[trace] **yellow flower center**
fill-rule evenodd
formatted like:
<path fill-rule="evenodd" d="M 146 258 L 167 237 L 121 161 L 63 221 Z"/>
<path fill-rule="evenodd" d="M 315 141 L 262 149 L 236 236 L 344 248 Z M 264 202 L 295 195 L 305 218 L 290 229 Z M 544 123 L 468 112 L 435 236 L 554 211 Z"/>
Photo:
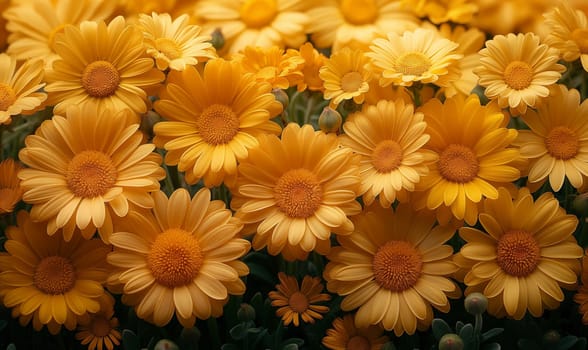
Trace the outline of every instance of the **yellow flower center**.
<path fill-rule="evenodd" d="M 512 276 L 523 277 L 528 275 L 534 271 L 540 259 L 540 248 L 537 242 L 531 234 L 522 230 L 513 230 L 505 233 L 499 240 L 497 246 L 497 256 L 496 260 L 497 264 L 503 271 Z"/>
<path fill-rule="evenodd" d="M 93 318 L 90 329 L 91 333 L 92 334 L 96 337 L 105 337 L 109 335 L 112 328 L 110 324 L 110 321 L 104 317 L 99 315 L 95 315 Z"/>
<path fill-rule="evenodd" d="M 577 45 L 580 51 L 580 53 L 584 54 L 588 54 L 588 28 L 578 28 L 573 31 L 571 35 L 572 39 Z"/>
<path fill-rule="evenodd" d="M 398 168 L 402 161 L 403 151 L 400 145 L 396 141 L 392 140 L 384 140 L 377 145 L 374 150 L 372 154 L 372 163 L 374 167 L 377 171 L 381 173 L 385 173 L 389 172 Z"/>
<path fill-rule="evenodd" d="M 290 170 L 280 177 L 274 190 L 274 194 L 277 207 L 283 212 L 290 217 L 301 218 L 306 218 L 313 215 L 322 203 L 322 189 L 318 180 L 313 173 L 305 169 L 296 169 Z"/>
<path fill-rule="evenodd" d="M 305 312 L 308 309 L 309 305 L 309 301 L 307 297 L 302 293 L 298 291 L 292 294 L 289 299 L 289 305 L 294 312 L 301 313 Z"/>
<path fill-rule="evenodd" d="M 419 76 L 430 69 L 431 65 L 430 59 L 422 53 L 418 52 L 408 52 L 403 54 L 396 59 L 395 70 L 405 75 L 410 75 Z"/>
<path fill-rule="evenodd" d="M 106 61 L 94 61 L 86 66 L 82 74 L 81 81 L 83 87 L 90 96 L 98 98 L 108 97 L 114 94 L 118 87 L 120 82 L 120 76 L 118 71 L 114 65 Z"/>
<path fill-rule="evenodd" d="M 438 168 L 442 177 L 449 181 L 459 183 L 466 183 L 472 181 L 477 175 L 479 171 L 479 164 L 475 153 L 468 147 L 457 144 L 450 144 L 440 154 L 438 162 Z"/>
<path fill-rule="evenodd" d="M 506 84 L 513 89 L 517 90 L 521 90 L 527 88 L 531 83 L 533 79 L 533 72 L 532 68 L 528 63 L 520 61 L 513 61 L 507 65 L 504 74 L 504 79 Z"/>
<path fill-rule="evenodd" d="M 46 294 L 57 295 L 65 293 L 72 289 L 74 287 L 76 280 L 75 268 L 69 259 L 59 256 L 50 256 L 42 259 L 36 267 L 33 276 L 33 282 L 36 288 Z"/>
<path fill-rule="evenodd" d="M 250 28 L 261 28 L 271 24 L 277 13 L 277 5 L 275 0 L 245 0 L 240 9 L 241 20 Z"/>
<path fill-rule="evenodd" d="M 225 105 L 218 104 L 214 104 L 205 108 L 197 119 L 196 122 L 196 126 L 199 130 L 199 134 L 206 143 L 213 145 L 225 144 L 231 141 L 238 132 L 240 124 L 239 119 L 235 114 L 231 108 Z"/>
<path fill-rule="evenodd" d="M 49 48 L 54 51 L 54 50 L 55 41 L 57 34 L 65 32 L 64 31 L 64 29 L 67 25 L 67 23 L 64 23 L 59 25 L 52 30 L 51 31 L 48 36 L 48 44 Z"/>
<path fill-rule="evenodd" d="M 546 148 L 549 154 L 558 159 L 566 160 L 575 157 L 579 150 L 579 140 L 574 131 L 564 126 L 557 126 L 551 130 L 545 139 Z"/>
<path fill-rule="evenodd" d="M 422 269 L 422 258 L 418 251 L 409 242 L 403 241 L 389 241 L 378 249 L 373 259 L 373 270 L 375 281 L 382 287 L 394 292 L 400 292 L 410 288 L 416 284 L 420 276 Z"/>
<path fill-rule="evenodd" d="M 349 340 L 346 345 L 346 349 L 351 350 L 370 350 L 371 348 L 371 344 L 369 340 L 365 337 L 360 335 L 356 335 L 349 339 Z"/>
<path fill-rule="evenodd" d="M 374 0 L 342 0 L 340 7 L 342 13 L 347 22 L 356 25 L 360 25 L 374 23 L 378 15 L 378 8 L 376 5 Z"/>
<path fill-rule="evenodd" d="M 356 92 L 361 87 L 363 80 L 361 75 L 359 72 L 353 71 L 354 72 L 349 72 L 344 75 L 343 76 L 341 80 L 341 87 L 344 92 Z"/>
<path fill-rule="evenodd" d="M 110 158 L 105 154 L 101 152 L 93 150 L 85 150 L 75 155 L 69 163 L 65 176 L 68 187 L 77 197 L 90 198 L 96 197 L 105 194 L 108 190 L 112 188 L 116 181 L 117 177 L 117 171 Z"/>
<path fill-rule="evenodd" d="M 168 59 L 173 60 L 182 57 L 182 50 L 180 46 L 174 41 L 168 38 L 157 38 L 155 42 L 156 49 L 165 55 Z"/>
<path fill-rule="evenodd" d="M 191 234 L 185 230 L 174 228 L 170 228 L 160 234 L 152 244 L 151 249 L 147 258 L 148 266 L 157 283 L 164 286 L 171 288 L 187 285 L 193 281 L 203 264 L 204 258 L 199 244 L 196 238 Z"/>
<path fill-rule="evenodd" d="M 0 84 L 0 111 L 7 111 L 9 107 L 13 105 L 13 104 L 16 100 L 16 96 L 13 89 L 9 86 L 5 84 L 1 83 Z"/>

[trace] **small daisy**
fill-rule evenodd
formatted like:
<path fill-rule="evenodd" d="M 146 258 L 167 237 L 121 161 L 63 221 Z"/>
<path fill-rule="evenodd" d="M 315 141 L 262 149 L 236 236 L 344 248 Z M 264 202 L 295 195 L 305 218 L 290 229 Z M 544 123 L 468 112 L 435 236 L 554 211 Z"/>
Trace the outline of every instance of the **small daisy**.
<path fill-rule="evenodd" d="M 582 271 L 579 289 L 576 292 L 573 298 L 575 302 L 579 304 L 578 308 L 578 312 L 582 315 L 582 320 L 583 324 L 588 325 L 588 249 L 586 249 L 582 258 Z"/>
<path fill-rule="evenodd" d="M 320 79 L 319 72 L 321 68 L 327 60 L 327 57 L 316 49 L 311 42 L 307 42 L 299 47 L 298 53 L 304 60 L 303 66 L 300 70 L 304 78 L 297 83 L 297 91 L 303 91 L 307 90 L 312 91 L 324 91 L 323 81 Z"/>
<path fill-rule="evenodd" d="M 18 174 L 23 167 L 12 158 L 8 158 L 0 162 L 0 215 L 12 212 L 15 206 L 22 198 L 22 189 L 20 186 L 20 179 L 18 178 Z"/>
<path fill-rule="evenodd" d="M 585 71 L 588 71 L 588 19 L 587 14 L 580 10 L 575 8 L 567 1 L 560 1 L 557 6 L 545 14 L 545 25 L 549 28 L 547 36 L 545 40 L 546 44 L 559 50 L 562 58 L 566 61 L 570 62 L 579 59 Z"/>
<path fill-rule="evenodd" d="M 405 6 L 412 9 L 420 18 L 426 17 L 433 23 L 438 25 L 449 22 L 463 24 L 471 22 L 474 15 L 478 10 L 478 7 L 476 1 L 468 0 L 429 0 L 425 1 L 417 0 L 401 0 L 401 3 Z"/>
<path fill-rule="evenodd" d="M 361 50 L 354 50 L 346 47 L 331 55 L 326 61 L 324 65 L 319 72 L 319 77 L 324 83 L 324 98 L 331 101 L 331 107 L 336 108 L 339 104 L 345 100 L 352 100 L 357 104 L 362 104 L 365 98 L 365 94 L 369 89 L 369 82 L 371 78 L 371 71 L 365 67 L 368 62 L 368 59 Z"/>
<path fill-rule="evenodd" d="M 122 336 L 119 330 L 116 329 L 119 327 L 119 321 L 114 315 L 114 308 L 115 300 L 110 293 L 106 293 L 99 299 L 100 309 L 97 313 L 88 313 L 83 315 L 78 322 L 78 328 L 75 337 L 83 345 L 87 345 L 89 350 L 103 350 L 101 349 L 113 350 L 115 346 L 119 346 Z"/>
<path fill-rule="evenodd" d="M 366 328 L 356 328 L 353 314 L 346 314 L 342 317 L 336 318 L 332 323 L 332 327 L 326 331 L 326 335 L 322 340 L 322 345 L 331 350 L 379 350 L 389 341 L 389 337 L 384 334 L 384 330 L 381 326 L 372 325 Z"/>

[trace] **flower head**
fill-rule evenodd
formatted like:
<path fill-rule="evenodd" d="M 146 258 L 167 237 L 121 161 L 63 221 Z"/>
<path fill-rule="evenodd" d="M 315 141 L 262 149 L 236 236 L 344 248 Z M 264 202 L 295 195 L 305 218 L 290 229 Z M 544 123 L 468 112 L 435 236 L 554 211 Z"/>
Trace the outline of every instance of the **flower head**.
<path fill-rule="evenodd" d="M 303 58 L 304 64 L 300 70 L 303 76 L 303 79 L 298 81 L 297 86 L 297 91 L 302 91 L 306 90 L 315 91 L 324 91 L 323 81 L 319 78 L 319 72 L 322 66 L 326 63 L 327 57 L 316 49 L 311 42 L 306 42 L 298 49 L 298 55 Z"/>
<path fill-rule="evenodd" d="M 12 212 L 15 206 L 22 198 L 22 189 L 20 186 L 20 180 L 17 175 L 22 168 L 22 166 L 12 158 L 8 158 L 0 161 L 0 215 Z"/>
<path fill-rule="evenodd" d="M 114 308 L 115 300 L 110 293 L 106 293 L 99 299 L 100 307 L 100 311 L 93 313 L 88 313 L 82 316 L 79 321 L 77 330 L 75 337 L 83 345 L 87 345 L 89 350 L 100 350 L 104 348 L 111 350 L 116 346 L 120 345 L 121 334 L 117 329 L 119 325 L 118 318 L 114 317 Z"/>
<path fill-rule="evenodd" d="M 383 345 L 389 341 L 389 337 L 384 334 L 384 329 L 378 325 L 372 325 L 366 328 L 359 328 L 355 326 L 354 315 L 349 313 L 337 318 L 332 323 L 332 327 L 326 331 L 326 335 L 322 340 L 322 344 L 327 348 L 333 350 L 345 350 L 349 349 L 368 350 L 377 350 L 381 349 Z"/>
<path fill-rule="evenodd" d="M 426 17 L 433 23 L 438 25 L 449 22 L 464 24 L 470 22 L 477 11 L 478 7 L 474 0 L 430 0 L 426 1 L 412 0 L 402 0 L 403 5 L 412 9 L 416 15 L 422 18 Z"/>
<path fill-rule="evenodd" d="M 573 298 L 575 302 L 579 304 L 578 311 L 582 316 L 582 323 L 588 325 L 588 249 L 586 249 L 582 258 L 582 271 L 579 288 L 575 294 Z"/>
<path fill-rule="evenodd" d="M 319 72 L 320 79 L 323 80 L 324 92 L 324 99 L 331 100 L 331 107 L 335 107 L 345 100 L 352 100 L 357 104 L 363 103 L 365 97 L 365 93 L 369 90 L 369 82 L 372 75 L 370 70 L 365 67 L 368 61 L 367 57 L 364 56 L 364 52 L 360 50 L 355 50 L 345 47 L 328 58 Z"/>
<path fill-rule="evenodd" d="M 559 50 L 561 56 L 564 60 L 569 62 L 577 60 L 579 58 L 585 71 L 588 71 L 588 17 L 586 13 L 573 7 L 568 1 L 559 1 L 557 6 L 548 12 L 544 14 L 545 20 L 545 25 L 549 28 L 547 36 L 545 40 L 546 44 Z"/>

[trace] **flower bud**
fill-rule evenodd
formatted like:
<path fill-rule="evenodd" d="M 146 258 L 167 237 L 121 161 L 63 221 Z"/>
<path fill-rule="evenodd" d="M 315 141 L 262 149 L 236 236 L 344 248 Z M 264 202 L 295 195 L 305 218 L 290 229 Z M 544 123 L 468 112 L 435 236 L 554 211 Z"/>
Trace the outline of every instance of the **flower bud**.
<path fill-rule="evenodd" d="M 224 36 L 222 33 L 220 28 L 216 28 L 211 34 L 211 39 L 210 41 L 213 47 L 217 50 L 219 50 L 224 46 L 225 42 Z"/>
<path fill-rule="evenodd" d="M 342 117 L 340 113 L 333 108 L 327 106 L 323 110 L 319 117 L 318 122 L 319 127 L 323 132 L 328 133 L 338 132 L 341 126 L 342 122 Z"/>
<path fill-rule="evenodd" d="M 584 193 L 576 196 L 573 201 L 571 207 L 574 212 L 578 215 L 583 216 L 588 216 L 588 193 Z"/>
<path fill-rule="evenodd" d="M 179 350 L 179 348 L 176 343 L 168 339 L 160 339 L 155 345 L 154 350 Z"/>
<path fill-rule="evenodd" d="M 239 321 L 244 322 L 251 321 L 255 319 L 256 315 L 255 309 L 249 304 L 245 303 L 241 303 L 240 307 L 237 312 L 237 317 Z"/>
<path fill-rule="evenodd" d="M 548 345 L 554 345 L 558 343 L 561 337 L 559 333 L 555 330 L 550 330 L 543 334 L 543 342 Z"/>
<path fill-rule="evenodd" d="M 289 104 L 289 98 L 286 92 L 283 90 L 279 88 L 272 88 L 272 93 L 277 101 L 281 103 L 283 107 L 283 110 L 287 108 Z"/>
<path fill-rule="evenodd" d="M 452 333 L 448 333 L 448 334 L 443 335 L 440 340 L 438 346 L 439 350 L 461 350 L 464 348 L 464 344 L 462 339 L 456 334 Z"/>
<path fill-rule="evenodd" d="M 485 312 L 487 308 L 488 304 L 488 300 L 486 296 L 480 293 L 475 292 L 470 294 L 465 298 L 464 305 L 467 312 L 473 315 L 479 315 Z"/>

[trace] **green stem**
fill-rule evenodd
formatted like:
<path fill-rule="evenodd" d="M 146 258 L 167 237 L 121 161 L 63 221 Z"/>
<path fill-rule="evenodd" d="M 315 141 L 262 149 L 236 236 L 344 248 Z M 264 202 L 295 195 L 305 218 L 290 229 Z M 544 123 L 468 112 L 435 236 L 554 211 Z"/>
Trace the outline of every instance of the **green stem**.
<path fill-rule="evenodd" d="M 474 334 L 474 349 L 478 350 L 479 349 L 481 344 L 480 343 L 482 326 L 483 322 L 482 314 L 477 314 L 475 315 Z"/>

